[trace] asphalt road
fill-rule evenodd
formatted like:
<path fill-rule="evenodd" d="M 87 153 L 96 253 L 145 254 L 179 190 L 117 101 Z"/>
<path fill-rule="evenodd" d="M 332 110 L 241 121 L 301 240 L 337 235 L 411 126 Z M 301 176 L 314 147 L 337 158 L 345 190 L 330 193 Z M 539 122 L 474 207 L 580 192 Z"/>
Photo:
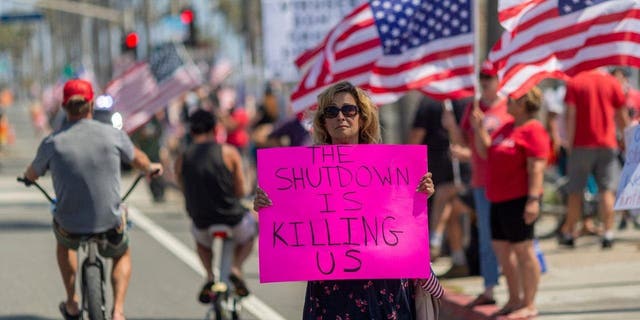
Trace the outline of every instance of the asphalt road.
<path fill-rule="evenodd" d="M 35 153 L 39 140 L 31 130 L 27 109 L 15 106 L 7 111 L 16 131 L 16 144 L 0 154 L 0 285 L 0 319 L 60 319 L 58 305 L 65 297 L 54 254 L 55 239 L 51 229 L 52 218 L 47 201 L 35 188 L 26 188 L 14 180 L 21 174 Z M 203 273 L 194 250 L 194 245 L 189 230 L 189 221 L 184 210 L 181 195 L 175 190 L 169 191 L 167 203 L 154 204 L 145 185 L 141 183 L 135 190 L 127 202 L 132 208 L 134 224 L 131 233 L 133 272 L 126 303 L 126 314 L 129 319 L 204 319 L 209 307 L 196 301 L 197 294 L 204 281 Z M 243 301 L 242 319 L 301 319 L 305 283 L 260 284 L 258 278 L 257 247 L 245 266 L 245 275 L 252 295 Z M 42 177 L 41 184 L 52 193 L 50 177 Z M 131 174 L 123 177 L 123 190 L 131 184 L 133 178 Z"/>
<path fill-rule="evenodd" d="M 168 202 L 161 204 L 152 203 L 145 186 L 141 184 L 134 192 L 128 202 L 132 209 L 132 219 L 134 223 L 131 233 L 133 264 L 133 274 L 127 298 L 126 313 L 129 319 L 203 319 L 207 311 L 207 307 L 196 302 L 196 294 L 203 282 L 203 272 L 195 255 L 187 218 L 177 192 L 170 192 Z M 10 166 L 5 165 L 0 173 L 0 257 L 0 281 L 4 290 L 0 291 L 0 319 L 59 319 L 57 304 L 64 299 L 64 291 L 59 276 L 54 253 L 55 240 L 51 228 L 51 217 L 46 199 L 34 188 L 26 188 L 16 182 L 15 177 L 21 172 L 16 165 Z M 258 284 L 257 248 L 246 264 L 245 270 L 248 284 L 254 295 L 244 301 L 243 315 L 245 319 L 300 319 L 304 293 L 304 283 Z M 46 177 L 41 180 L 45 188 L 51 191 L 50 180 Z M 123 186 L 128 187 L 132 181 L 131 177 L 124 177 Z"/>

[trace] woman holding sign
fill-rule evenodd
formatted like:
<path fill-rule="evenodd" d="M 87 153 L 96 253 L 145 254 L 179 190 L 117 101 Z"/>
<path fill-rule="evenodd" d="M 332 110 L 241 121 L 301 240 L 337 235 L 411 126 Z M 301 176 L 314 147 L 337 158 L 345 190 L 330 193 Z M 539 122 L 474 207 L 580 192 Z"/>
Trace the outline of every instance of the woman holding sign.
<path fill-rule="evenodd" d="M 482 125 L 484 114 L 477 108 L 471 116 L 471 122 L 476 134 L 476 145 L 480 154 L 488 159 L 487 186 L 487 196 L 491 203 L 490 213 L 493 246 L 507 283 L 510 298 L 497 315 L 509 315 L 507 319 L 517 319 L 533 317 L 537 315 L 534 301 L 540 277 L 540 268 L 533 245 L 534 223 L 539 213 L 541 196 L 543 189 L 543 176 L 550 149 L 550 139 L 544 127 L 535 117 L 540 108 L 542 99 L 541 90 L 534 88 L 520 98 L 509 97 L 507 111 L 515 118 L 490 135 Z M 514 255 L 517 264 L 513 263 Z"/>
<path fill-rule="evenodd" d="M 413 283 L 405 279 L 378 279 L 374 280 L 350 280 L 308 281 L 302 319 L 417 319 L 424 319 L 428 316 L 424 314 L 416 315 L 416 303 L 414 299 Z M 347 82 L 340 82 L 331 86 L 318 96 L 318 107 L 313 120 L 313 134 L 316 143 L 321 145 L 338 144 L 375 144 L 381 142 L 380 129 L 377 108 L 364 91 Z M 429 280 L 418 281 L 421 287 L 436 300 L 442 296 L 443 291 L 433 271 Z M 435 190 L 430 172 L 422 177 L 416 190 L 431 196 Z M 272 202 L 263 190 L 258 188 L 254 204 L 255 210 L 271 206 Z M 417 307 L 425 313 L 429 308 Z"/>

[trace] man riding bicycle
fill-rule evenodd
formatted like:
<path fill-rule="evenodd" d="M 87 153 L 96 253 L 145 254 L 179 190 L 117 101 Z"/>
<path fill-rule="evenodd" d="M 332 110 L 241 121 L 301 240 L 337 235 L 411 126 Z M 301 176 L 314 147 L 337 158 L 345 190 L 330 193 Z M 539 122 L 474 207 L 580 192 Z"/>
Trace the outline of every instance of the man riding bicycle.
<path fill-rule="evenodd" d="M 64 86 L 63 107 L 67 115 L 67 123 L 61 128 L 47 137 L 41 142 L 34 160 L 24 173 L 25 180 L 34 181 L 50 170 L 57 200 L 53 223 L 53 230 L 57 241 L 56 254 L 59 268 L 67 295 L 66 300 L 60 304 L 60 311 L 67 320 L 81 318 L 75 286 L 77 267 L 77 250 L 80 243 L 80 236 L 105 233 L 108 243 L 106 247 L 100 249 L 100 254 L 114 259 L 111 278 L 114 297 L 112 320 L 124 320 L 124 301 L 131 273 L 131 260 L 128 235 L 125 226 L 125 218 L 120 209 L 120 165 L 123 161 L 148 174 L 162 174 L 162 166 L 158 163 L 151 163 L 148 157 L 133 145 L 126 133 L 92 119 L 93 103 L 93 90 L 89 82 L 77 79 L 68 81 Z"/>
<path fill-rule="evenodd" d="M 250 212 L 240 204 L 240 200 L 244 195 L 244 176 L 241 156 L 236 148 L 228 144 L 220 144 L 215 141 L 216 118 L 209 111 L 197 110 L 189 117 L 190 131 L 193 142 L 176 161 L 175 168 L 176 177 L 184 193 L 186 208 L 192 221 L 192 234 L 196 242 L 198 255 L 207 273 L 207 279 L 199 294 L 198 300 L 202 303 L 210 303 L 210 290 L 214 282 L 212 263 L 213 254 L 212 249 L 213 238 L 209 228 L 214 225 L 226 225 L 230 227 L 235 245 L 230 278 L 239 296 L 247 296 L 249 292 L 242 277 L 242 265 L 251 252 L 257 232 L 256 220 Z"/>

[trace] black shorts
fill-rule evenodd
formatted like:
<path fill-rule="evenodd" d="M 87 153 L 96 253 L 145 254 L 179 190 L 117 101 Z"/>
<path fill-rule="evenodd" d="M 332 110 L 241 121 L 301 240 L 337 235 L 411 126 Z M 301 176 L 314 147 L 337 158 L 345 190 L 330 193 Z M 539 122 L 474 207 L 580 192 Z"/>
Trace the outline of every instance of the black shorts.
<path fill-rule="evenodd" d="M 453 167 L 451 158 L 448 150 L 435 151 L 429 151 L 428 158 L 428 171 L 432 173 L 432 178 L 436 186 L 445 183 L 450 183 L 454 181 Z M 462 182 L 466 184 L 470 179 L 470 171 L 469 164 L 461 161 L 460 166 L 460 173 Z"/>
<path fill-rule="evenodd" d="M 466 188 L 465 190 L 458 193 L 458 196 L 462 203 L 469 207 L 470 209 L 475 210 L 475 202 L 473 197 L 473 193 L 471 189 L 472 188 Z"/>
<path fill-rule="evenodd" d="M 528 197 L 522 197 L 502 202 L 492 202 L 490 207 L 491 231 L 493 240 L 507 241 L 511 243 L 516 243 L 534 239 L 534 223 L 527 225 L 524 220 L 524 210 Z"/>

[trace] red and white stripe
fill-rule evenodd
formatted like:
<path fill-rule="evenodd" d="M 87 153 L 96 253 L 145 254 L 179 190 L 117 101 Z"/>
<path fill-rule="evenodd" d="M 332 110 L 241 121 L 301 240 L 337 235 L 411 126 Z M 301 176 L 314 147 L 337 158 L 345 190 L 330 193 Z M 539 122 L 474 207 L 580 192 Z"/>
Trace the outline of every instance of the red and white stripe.
<path fill-rule="evenodd" d="M 147 62 L 143 62 L 134 65 L 118 77 L 109 82 L 105 89 L 105 93 L 113 97 L 114 101 L 113 110 L 124 115 L 128 115 L 133 113 L 144 106 L 144 102 L 157 94 L 158 90 L 158 86 Z"/>
<path fill-rule="evenodd" d="M 445 292 L 436 275 L 431 267 L 430 277 L 427 279 L 420 279 L 418 282 L 420 286 L 424 291 L 428 293 L 433 297 L 439 299 L 443 296 Z"/>
<path fill-rule="evenodd" d="M 518 23 L 523 14 L 529 10 L 533 7 L 547 0 L 503 0 L 499 2 L 498 13 L 498 18 L 503 27 L 507 30 L 511 31 Z"/>
<path fill-rule="evenodd" d="M 546 0 L 527 7 L 525 11 L 519 13 L 518 24 L 509 32 L 505 32 L 490 53 L 489 58 L 499 70 L 500 84 L 500 91 L 505 94 L 511 94 L 517 97 L 525 93 L 542 79 L 550 77 L 557 78 L 567 78 L 583 71 L 606 65 L 619 65 L 640 66 L 640 2 L 633 0 L 606 1 L 571 14 L 559 16 L 557 0 Z"/>
<path fill-rule="evenodd" d="M 296 60 L 296 64 L 302 69 L 303 75 L 291 97 L 294 113 L 315 107 L 318 94 L 331 84 L 341 80 L 346 80 L 368 91 L 373 101 L 379 105 L 393 102 L 410 90 L 417 90 L 436 98 L 460 98 L 473 94 L 473 35 L 469 33 L 464 35 L 440 39 L 407 51 L 399 55 L 384 55 L 372 12 L 367 2 L 356 8 L 331 30 L 322 43 L 315 48 L 305 52 Z"/>
<path fill-rule="evenodd" d="M 156 94 L 151 96 L 141 103 L 139 107 L 126 115 L 122 115 L 125 120 L 123 129 L 127 132 L 130 133 L 150 120 L 156 113 L 164 108 L 173 100 L 179 97 L 184 93 L 198 86 L 202 81 L 199 71 L 196 66 L 192 64 L 188 64 L 183 66 L 176 70 L 172 77 L 164 81 L 158 85 Z"/>
<path fill-rule="evenodd" d="M 125 121 L 123 128 L 126 132 L 130 133 L 147 122 L 159 111 L 166 106 L 172 100 L 178 97 L 185 92 L 197 86 L 201 83 L 201 77 L 199 71 L 195 65 L 189 64 L 179 67 L 171 77 L 158 84 L 152 74 L 148 63 L 144 62 L 133 66 L 119 77 L 113 80 L 107 85 L 105 92 L 114 98 L 113 110 L 120 113 Z"/>

